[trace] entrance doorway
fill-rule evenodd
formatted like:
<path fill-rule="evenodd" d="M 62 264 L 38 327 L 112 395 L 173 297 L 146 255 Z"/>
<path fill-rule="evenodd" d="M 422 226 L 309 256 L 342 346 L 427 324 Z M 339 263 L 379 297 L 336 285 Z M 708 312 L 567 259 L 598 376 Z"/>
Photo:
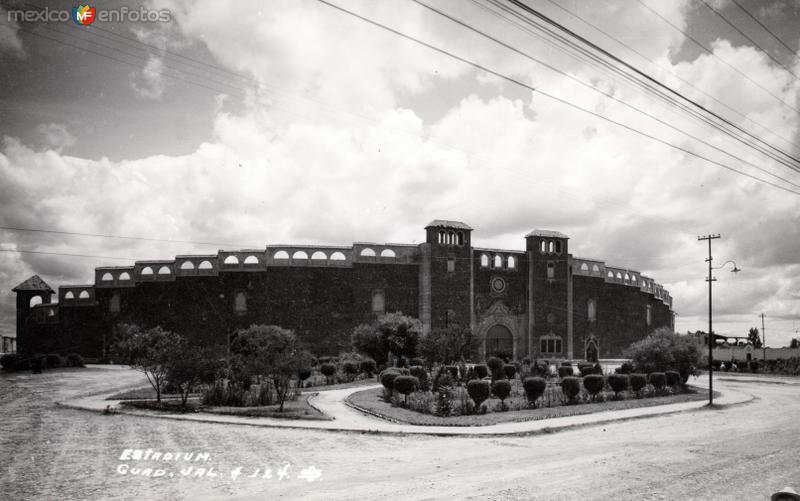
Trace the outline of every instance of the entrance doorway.
<path fill-rule="evenodd" d="M 485 340 L 485 352 L 487 357 L 495 355 L 510 359 L 514 356 L 513 336 L 508 328 L 497 323 L 488 330 Z"/>

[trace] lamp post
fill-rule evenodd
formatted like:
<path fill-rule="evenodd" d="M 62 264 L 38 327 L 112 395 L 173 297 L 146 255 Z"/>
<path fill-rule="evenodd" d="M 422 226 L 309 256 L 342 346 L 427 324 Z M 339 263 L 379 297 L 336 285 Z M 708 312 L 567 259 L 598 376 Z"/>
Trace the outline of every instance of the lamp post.
<path fill-rule="evenodd" d="M 705 278 L 709 285 L 708 292 L 708 320 L 709 324 L 708 333 L 708 360 L 709 382 L 709 406 L 713 406 L 713 349 L 714 343 L 712 317 L 712 282 L 717 280 L 712 275 L 712 270 L 723 268 L 731 262 L 734 266 L 732 272 L 737 273 L 741 271 L 736 265 L 735 261 L 727 261 L 721 266 L 716 268 L 712 267 L 713 258 L 711 252 L 711 240 L 720 238 L 720 234 L 712 234 L 704 236 L 698 236 L 698 241 L 708 240 L 708 258 L 705 260 L 708 264 L 708 276 Z"/>

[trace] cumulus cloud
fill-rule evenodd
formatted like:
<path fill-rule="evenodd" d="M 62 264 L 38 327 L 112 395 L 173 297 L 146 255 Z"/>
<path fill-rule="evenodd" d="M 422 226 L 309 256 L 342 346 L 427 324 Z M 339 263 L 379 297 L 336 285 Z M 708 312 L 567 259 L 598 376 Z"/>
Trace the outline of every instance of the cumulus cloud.
<path fill-rule="evenodd" d="M 76 141 L 76 139 L 67 129 L 63 124 L 49 123 L 47 124 L 40 124 L 37 128 L 37 132 L 41 135 L 41 140 L 45 148 L 54 150 L 60 152 L 65 148 L 74 145 Z"/>
<path fill-rule="evenodd" d="M 696 235 L 719 231 L 725 237 L 715 243 L 716 265 L 733 257 L 744 271 L 730 279 L 719 272 L 717 303 L 720 329 L 741 330 L 762 307 L 784 315 L 800 315 L 792 287 L 800 278 L 797 248 L 800 208 L 796 198 L 657 143 L 527 90 L 506 96 L 499 81 L 492 96 L 466 92 L 436 119 L 423 119 L 420 110 L 402 105 L 413 94 L 423 103 L 427 95 L 462 89 L 465 81 L 487 82 L 485 75 L 323 7 L 297 1 L 269 10 L 256 2 L 221 11 L 215 2 L 182 3 L 168 2 L 185 37 L 206 45 L 218 63 L 252 76 L 262 85 L 235 114 L 217 106 L 212 137 L 186 156 L 160 155 L 118 162 L 70 156 L 14 138 L 5 138 L 0 156 L 0 221 L 3 225 L 224 243 L 235 248 L 281 242 L 344 244 L 357 240 L 420 242 L 424 236 L 422 226 L 433 218 L 461 219 L 475 227 L 475 245 L 523 249 L 523 234 L 535 227 L 556 229 L 571 235 L 571 253 L 638 270 L 665 284 L 674 295 L 679 329 L 699 328 L 705 311 L 704 249 Z M 427 40 L 467 52 L 554 95 L 727 163 L 733 161 L 576 83 L 461 32 L 427 12 L 383 2 L 347 5 Z M 703 56 L 673 66 L 678 74 L 788 136 L 797 135 L 797 116 L 787 118 L 775 101 L 735 78 L 719 79 L 727 69 L 717 60 Z M 137 259 L 164 258 L 187 252 L 211 252 L 218 247 L 0 232 L 0 242 L 13 243 L 20 249 L 45 248 L 53 251 Z M 661 103 L 555 52 L 551 60 L 575 75 L 715 144 L 777 169 L 714 131 L 700 126 Z M 632 13 L 627 3 L 596 5 L 597 22 L 610 24 L 666 66 L 678 41 L 670 29 Z M 23 280 L 30 271 L 40 273 L 55 286 L 63 280 L 91 280 L 93 266 L 121 263 L 106 259 L 61 259 L 21 253 L 0 262 L 0 273 Z M 793 100 L 798 86 L 748 47 L 733 47 L 721 40 L 713 50 L 755 75 L 776 94 Z M 163 95 L 162 60 L 152 57 L 152 82 L 144 71 L 133 88 L 149 99 Z M 683 3 L 660 7 L 679 24 L 685 24 Z M 524 33 L 504 28 L 515 43 L 532 43 Z M 282 98 L 275 99 L 274 85 L 280 86 Z M 496 32 L 503 26 L 482 20 Z"/>
<path fill-rule="evenodd" d="M 166 85 L 164 74 L 165 69 L 163 59 L 154 55 L 150 55 L 147 62 L 142 70 L 138 72 L 132 72 L 130 85 L 139 97 L 145 99 L 157 99 L 161 97 L 165 91 Z"/>

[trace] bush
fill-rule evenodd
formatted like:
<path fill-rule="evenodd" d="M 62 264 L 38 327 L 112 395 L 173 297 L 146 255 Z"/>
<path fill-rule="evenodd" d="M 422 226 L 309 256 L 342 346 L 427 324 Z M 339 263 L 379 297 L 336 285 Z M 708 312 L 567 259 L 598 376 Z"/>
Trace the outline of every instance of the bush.
<path fill-rule="evenodd" d="M 563 392 L 570 402 L 574 402 L 577 396 L 579 395 L 581 387 L 579 378 L 570 376 L 566 376 L 561 381 L 561 387 Z"/>
<path fill-rule="evenodd" d="M 722 361 L 717 359 L 714 359 L 712 362 L 712 366 L 714 370 L 720 370 L 720 369 L 722 366 Z"/>
<path fill-rule="evenodd" d="M 618 373 L 621 374 L 630 374 L 633 372 L 634 368 L 633 363 L 629 362 L 623 362 L 619 368 L 618 369 Z"/>
<path fill-rule="evenodd" d="M 48 368 L 57 368 L 61 367 L 65 365 L 64 360 L 59 354 L 55 353 L 51 353 L 46 355 L 46 364 Z"/>
<path fill-rule="evenodd" d="M 507 379 L 510 380 L 514 379 L 516 372 L 516 367 L 511 364 L 507 364 L 503 366 L 503 371 Z"/>
<path fill-rule="evenodd" d="M 546 389 L 546 381 L 540 377 L 528 377 L 523 380 L 523 387 L 525 391 L 528 402 L 531 405 L 535 408 L 536 402 L 544 393 Z"/>
<path fill-rule="evenodd" d="M 603 388 L 604 384 L 604 377 L 600 375 L 595 374 L 591 374 L 583 377 L 583 385 L 586 390 L 591 396 L 593 400 L 596 398 L 597 394 L 601 392 Z"/>
<path fill-rule="evenodd" d="M 309 369 L 303 369 L 299 371 L 298 372 L 298 378 L 301 382 L 307 380 L 311 375 L 311 370 Z"/>
<path fill-rule="evenodd" d="M 558 368 L 558 376 L 563 379 L 564 378 L 568 377 L 573 376 L 573 368 L 570 366 L 565 366 L 563 365 Z"/>
<path fill-rule="evenodd" d="M 422 358 L 418 357 L 415 357 L 410 360 L 410 365 L 413 366 L 422 366 L 424 365 L 424 361 Z"/>
<path fill-rule="evenodd" d="M 356 362 L 352 361 L 345 361 L 342 366 L 342 371 L 348 378 L 350 380 L 354 379 L 356 375 L 360 373 L 360 364 Z"/>
<path fill-rule="evenodd" d="M 376 362 L 372 359 L 365 359 L 360 362 L 360 370 L 365 373 L 366 373 L 368 377 L 372 377 L 376 370 Z"/>
<path fill-rule="evenodd" d="M 578 364 L 578 369 L 583 376 L 594 373 L 594 364 L 590 363 L 586 364 L 581 363 L 583 364 Z"/>
<path fill-rule="evenodd" d="M 730 371 L 733 365 L 733 361 L 725 361 L 723 362 L 724 366 L 724 370 L 726 371 Z"/>
<path fill-rule="evenodd" d="M 13 371 L 24 370 L 28 368 L 27 361 L 23 360 L 21 356 L 17 354 L 7 354 L 0 356 L 0 364 L 4 370 L 11 372 Z"/>
<path fill-rule="evenodd" d="M 449 387 L 442 386 L 440 390 L 437 394 L 437 398 L 435 406 L 435 416 L 446 417 L 450 416 L 452 412 L 453 400 L 452 394 Z"/>
<path fill-rule="evenodd" d="M 647 384 L 647 380 L 646 375 L 637 373 L 631 373 L 630 376 L 630 385 L 632 390 L 638 394 L 645 388 Z"/>
<path fill-rule="evenodd" d="M 449 366 L 444 366 L 443 369 L 449 374 L 452 379 L 457 380 L 459 374 L 458 367 L 453 365 L 447 365 Z"/>
<path fill-rule="evenodd" d="M 479 364 L 474 366 L 474 369 L 477 377 L 480 379 L 486 378 L 488 376 L 489 372 L 488 366 L 484 364 Z"/>
<path fill-rule="evenodd" d="M 85 367 L 83 359 L 80 354 L 74 353 L 69 353 L 66 358 L 66 365 L 69 367 Z"/>
<path fill-rule="evenodd" d="M 620 393 L 627 390 L 629 385 L 629 376 L 625 374 L 610 374 L 607 378 L 608 384 L 614 392 L 616 397 L 618 397 Z"/>
<path fill-rule="evenodd" d="M 478 380 L 472 380 L 467 383 L 467 392 L 477 408 L 490 396 L 490 386 L 488 381 Z"/>
<path fill-rule="evenodd" d="M 681 384 L 682 379 L 680 373 L 676 371 L 666 371 L 665 374 L 666 380 L 666 384 L 671 387 L 676 387 Z"/>
<path fill-rule="evenodd" d="M 654 372 L 650 374 L 648 378 L 651 385 L 657 390 L 661 390 L 665 388 L 667 380 L 665 373 L 661 372 Z"/>
<path fill-rule="evenodd" d="M 423 366 L 417 365 L 409 368 L 410 375 L 417 378 L 419 387 L 423 391 L 429 391 L 429 380 L 427 370 Z"/>
<path fill-rule="evenodd" d="M 499 379 L 494 382 L 491 387 L 493 395 L 502 401 L 503 401 L 510 395 L 511 389 L 511 385 L 509 381 L 505 379 Z"/>
<path fill-rule="evenodd" d="M 414 391 L 419 387 L 419 381 L 416 377 L 412 376 L 398 375 L 393 380 L 393 387 L 396 391 L 404 396 L 404 404 L 407 404 L 408 395 Z"/>
<path fill-rule="evenodd" d="M 502 370 L 504 363 L 500 358 L 496 357 L 490 357 L 487 361 L 486 365 L 487 365 L 491 373 L 492 380 L 504 377 Z"/>
<path fill-rule="evenodd" d="M 568 361 L 565 361 L 561 363 L 562 368 L 563 367 L 572 367 L 572 363 Z"/>
<path fill-rule="evenodd" d="M 440 392 L 443 391 L 449 391 L 455 382 L 448 372 L 442 368 L 440 368 L 439 372 L 434 380 L 433 387 L 434 391 Z"/>
<path fill-rule="evenodd" d="M 336 367 L 333 363 L 323 362 L 320 368 L 320 372 L 327 378 L 329 385 L 331 382 L 331 378 L 335 375 L 336 371 Z M 329 357 L 322 357 L 320 360 L 323 358 L 331 358 Z"/>
<path fill-rule="evenodd" d="M 760 363 L 756 360 L 751 360 L 749 366 L 750 364 L 750 370 L 754 373 L 758 372 L 758 371 L 760 367 Z"/>
<path fill-rule="evenodd" d="M 686 369 L 690 371 L 703 364 L 702 347 L 697 344 L 695 340 L 688 336 L 675 334 L 670 328 L 662 327 L 653 331 L 644 339 L 631 344 L 625 351 L 625 357 L 631 359 L 637 371 L 647 373 L 662 372 L 673 369 L 681 370 Z"/>

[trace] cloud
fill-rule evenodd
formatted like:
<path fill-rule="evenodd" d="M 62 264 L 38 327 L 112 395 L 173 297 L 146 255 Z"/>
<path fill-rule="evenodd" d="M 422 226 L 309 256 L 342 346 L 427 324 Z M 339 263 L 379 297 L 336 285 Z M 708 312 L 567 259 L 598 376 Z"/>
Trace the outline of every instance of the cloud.
<path fill-rule="evenodd" d="M 165 79 L 163 74 L 165 71 L 165 66 L 162 58 L 151 54 L 145 66 L 141 72 L 132 72 L 130 85 L 139 97 L 143 99 L 157 99 L 161 97 L 165 91 L 166 85 Z"/>
<path fill-rule="evenodd" d="M 64 148 L 69 147 L 75 144 L 76 138 L 68 131 L 64 125 L 53 123 L 41 124 L 37 127 L 37 132 L 40 134 L 44 147 L 48 149 L 52 149 L 60 153 Z"/>
<path fill-rule="evenodd" d="M 26 55 L 19 33 L 19 27 L 9 19 L 9 15 L 8 10 L 0 6 L 0 57 L 4 54 L 9 54 L 15 57 L 23 57 Z"/>

